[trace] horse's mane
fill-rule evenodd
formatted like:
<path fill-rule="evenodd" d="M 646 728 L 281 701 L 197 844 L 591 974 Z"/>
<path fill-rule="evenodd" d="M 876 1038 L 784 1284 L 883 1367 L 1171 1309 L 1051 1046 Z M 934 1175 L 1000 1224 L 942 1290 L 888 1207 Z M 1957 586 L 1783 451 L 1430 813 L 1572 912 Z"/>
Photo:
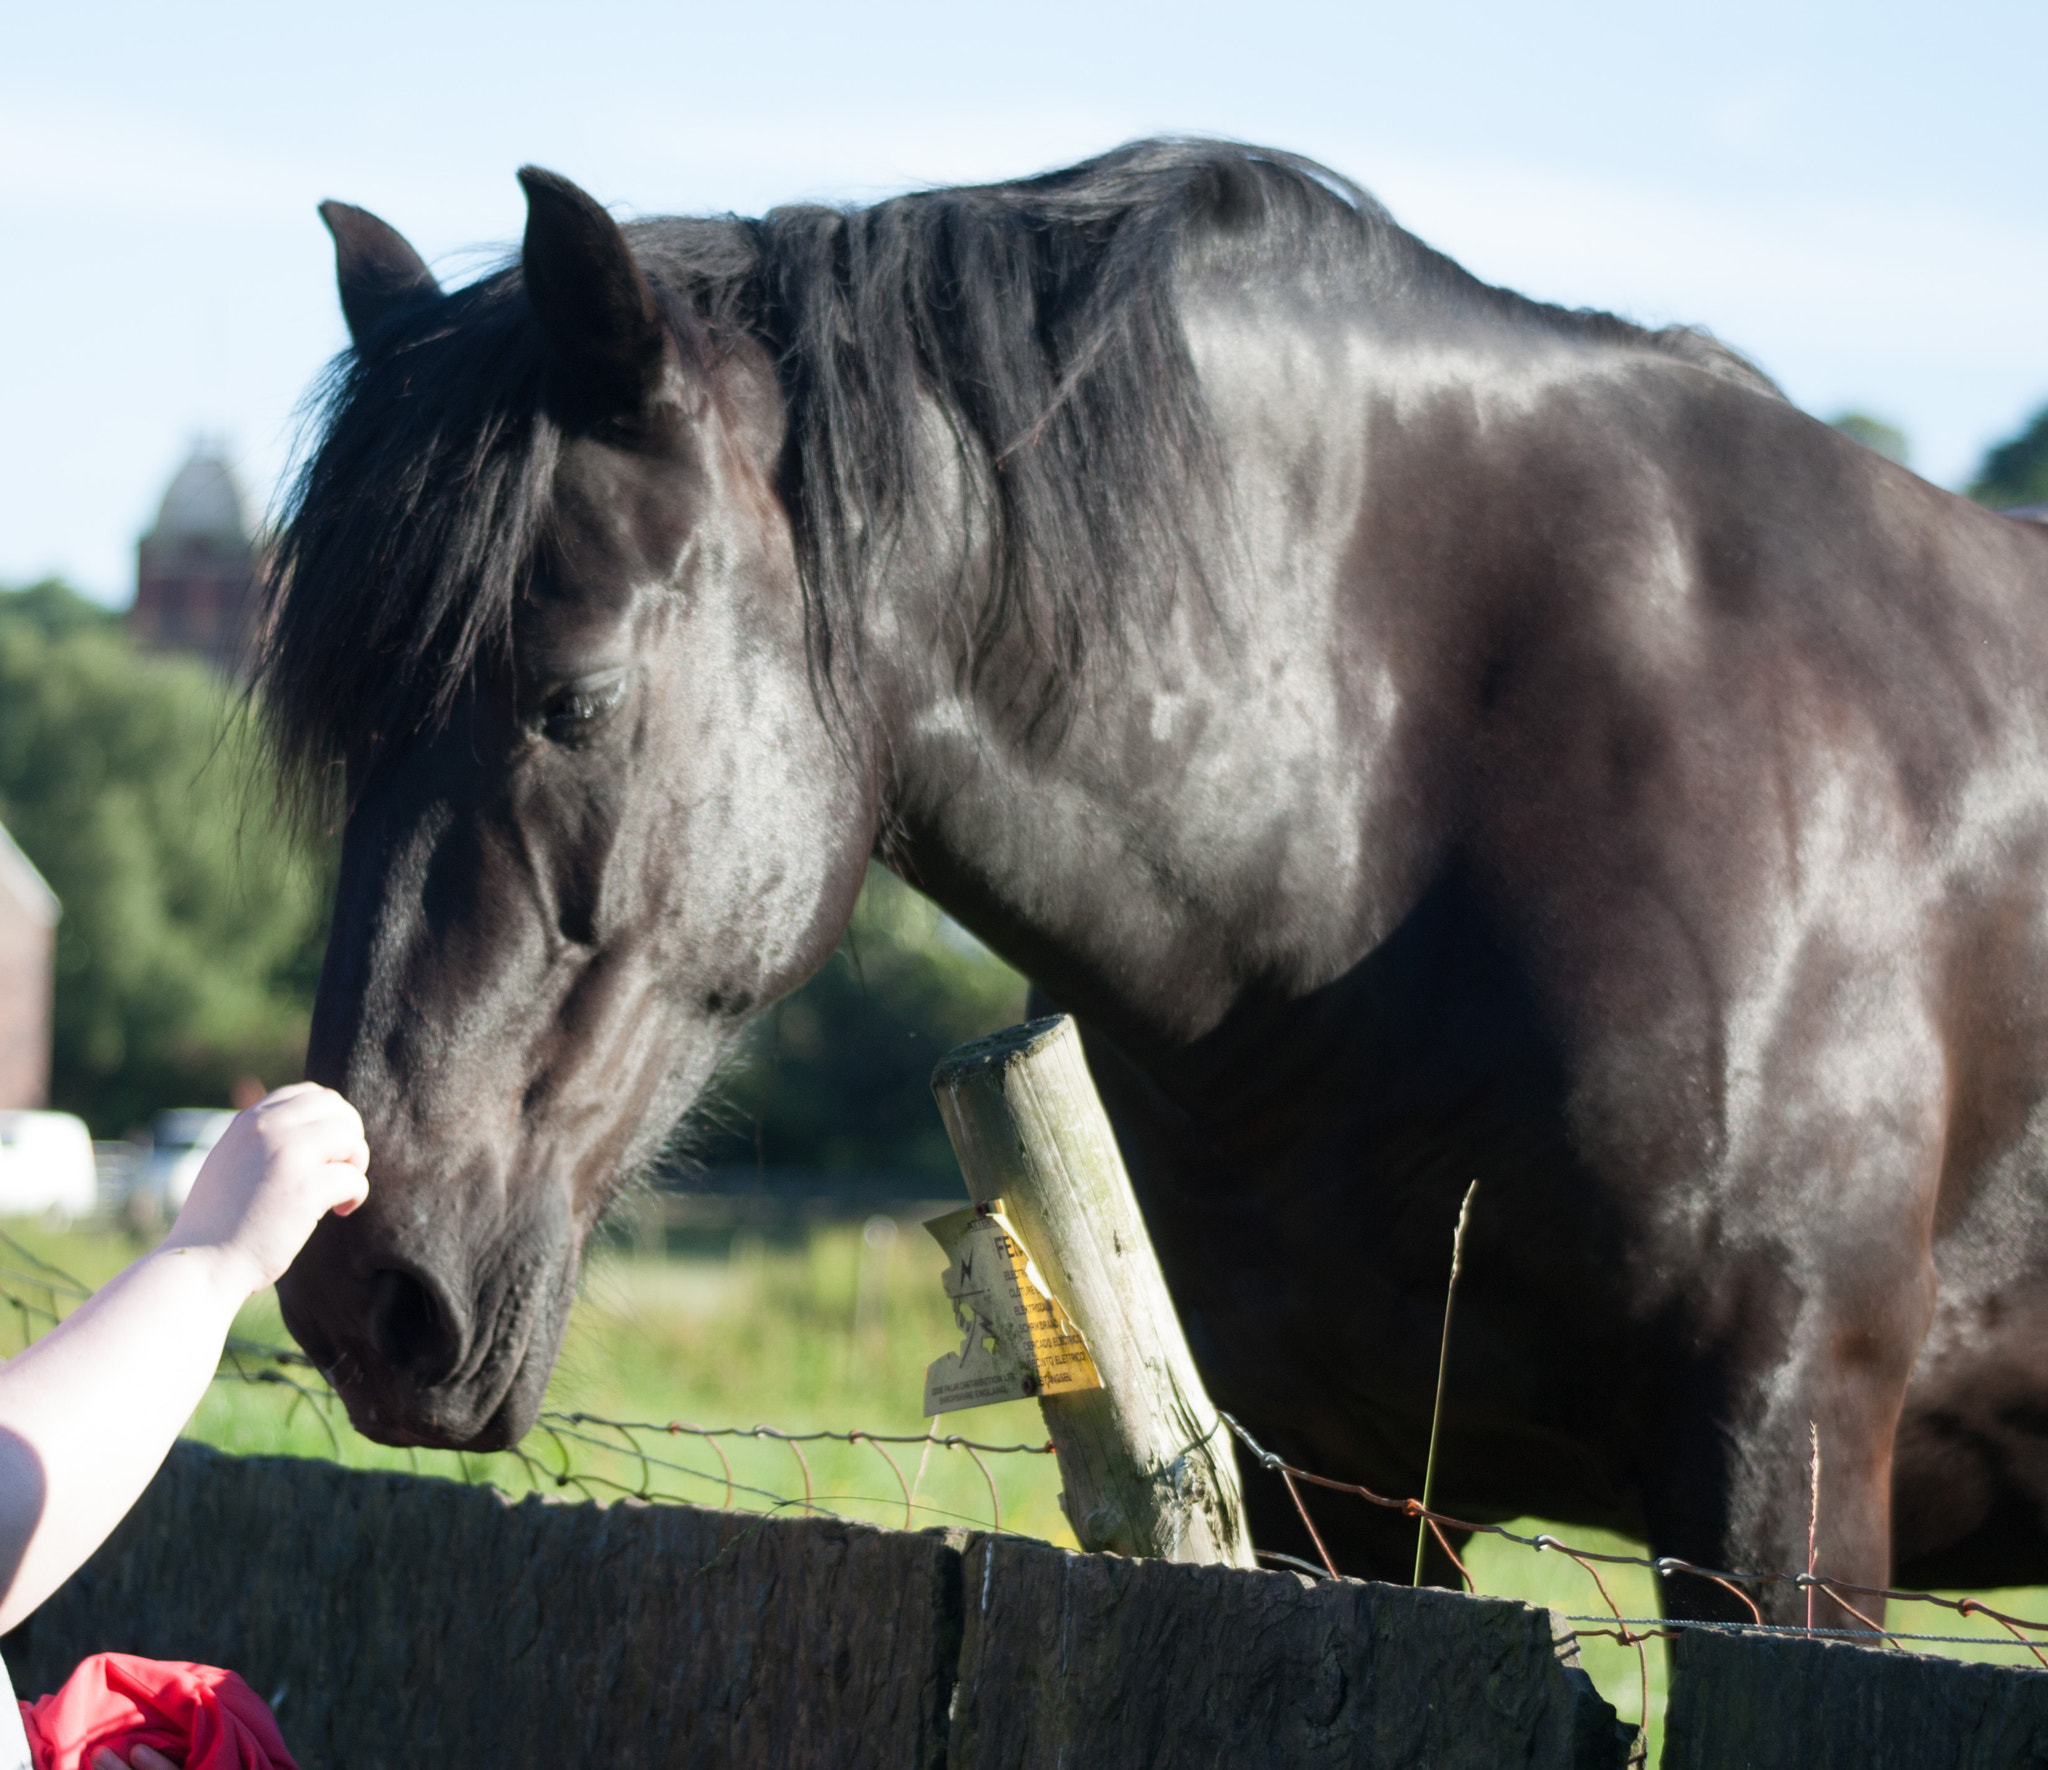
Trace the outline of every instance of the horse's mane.
<path fill-rule="evenodd" d="M 1566 312 L 1484 285 L 1401 230 L 1362 189 L 1308 160 L 1280 152 L 1211 141 L 1139 142 L 1073 168 L 1016 183 L 925 191 L 862 208 L 790 207 L 758 219 L 650 219 L 625 229 L 690 362 L 709 369 L 742 336 L 768 348 L 789 405 L 781 488 L 796 528 L 819 685 L 833 696 L 860 677 L 864 606 L 880 560 L 964 515 L 922 507 L 913 454 L 933 404 L 950 427 L 990 553 L 983 595 L 961 615 L 977 658 L 1016 637 L 1049 699 L 1076 680 L 1092 651 L 1204 576 L 1195 527 L 1221 472 L 1174 297 L 1173 276 L 1192 235 L 1253 278 L 1266 266 L 1363 274 L 1363 286 L 1464 302 L 1555 334 L 1656 350 L 1767 389 L 1758 372 L 1699 332 L 1647 332 L 1606 314 Z M 372 354 L 344 353 L 317 392 L 313 446 L 286 502 L 256 662 L 266 720 L 284 758 L 317 776 L 344 754 L 405 736 L 448 708 L 486 649 L 503 643 L 514 603 L 545 535 L 560 430 L 544 399 L 545 346 L 513 263 L 401 321 Z"/>

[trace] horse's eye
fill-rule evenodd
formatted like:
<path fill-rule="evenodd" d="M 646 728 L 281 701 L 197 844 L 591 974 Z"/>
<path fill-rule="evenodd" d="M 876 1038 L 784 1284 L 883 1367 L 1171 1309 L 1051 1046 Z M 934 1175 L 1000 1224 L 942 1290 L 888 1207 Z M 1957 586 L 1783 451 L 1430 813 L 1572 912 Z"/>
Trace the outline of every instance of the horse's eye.
<path fill-rule="evenodd" d="M 626 695 L 627 679 L 624 670 L 614 670 L 566 684 L 551 691 L 542 703 L 533 725 L 538 734 L 559 741 L 579 738 L 620 705 Z"/>

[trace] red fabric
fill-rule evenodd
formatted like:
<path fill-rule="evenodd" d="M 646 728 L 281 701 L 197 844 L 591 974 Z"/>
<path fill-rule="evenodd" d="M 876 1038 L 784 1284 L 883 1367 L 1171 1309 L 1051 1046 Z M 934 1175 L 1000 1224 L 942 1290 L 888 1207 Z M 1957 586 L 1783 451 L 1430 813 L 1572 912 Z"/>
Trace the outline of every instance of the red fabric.
<path fill-rule="evenodd" d="M 150 1746 L 189 1770 L 297 1770 L 267 1706 L 236 1673 L 208 1666 L 150 1660 L 123 1654 L 100 1654 L 83 1661 L 58 1693 L 19 1705 L 37 1770 L 90 1770 L 95 1752 L 109 1747 L 123 1758 L 136 1745 Z"/>

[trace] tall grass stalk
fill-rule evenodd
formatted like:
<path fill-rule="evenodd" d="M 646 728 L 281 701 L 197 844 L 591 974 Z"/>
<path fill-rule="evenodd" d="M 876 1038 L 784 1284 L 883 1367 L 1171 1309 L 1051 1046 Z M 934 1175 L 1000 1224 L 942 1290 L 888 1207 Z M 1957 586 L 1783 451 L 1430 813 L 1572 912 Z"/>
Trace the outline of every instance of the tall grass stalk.
<path fill-rule="evenodd" d="M 1421 1503 L 1426 1513 L 1433 1504 L 1435 1475 L 1455 1293 L 1462 1262 L 1462 1249 L 1472 1203 L 1479 1183 L 1476 1177 L 1470 1184 L 1462 1202 L 1455 1228 L 1440 1347 L 1440 1356 Z M 1429 1522 L 1426 1515 L 1418 1519 L 1417 1540 L 1412 1584 L 1419 1587 L 1422 1583 Z"/>

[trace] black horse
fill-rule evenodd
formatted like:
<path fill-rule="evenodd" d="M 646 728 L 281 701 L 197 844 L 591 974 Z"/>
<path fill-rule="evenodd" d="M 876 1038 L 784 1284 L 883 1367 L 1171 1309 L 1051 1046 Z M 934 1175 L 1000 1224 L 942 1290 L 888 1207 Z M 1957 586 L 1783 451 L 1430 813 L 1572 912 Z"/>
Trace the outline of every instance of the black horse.
<path fill-rule="evenodd" d="M 1440 1495 L 1459 1514 L 1609 1524 L 1704 1565 L 1804 1564 L 1811 1428 L 1821 1445 L 1820 1569 L 1843 1579 L 2005 1583 L 2048 1574 L 2048 534 L 1968 505 L 1810 419 L 1710 338 L 1542 306 L 1474 281 L 1337 176 L 1282 152 L 1154 142 L 1022 183 L 622 229 L 573 184 L 534 170 L 520 262 L 446 295 L 403 239 L 363 211 L 328 205 L 351 335 L 281 541 L 260 683 L 281 746 L 346 806 L 341 880 L 308 1067 L 362 1107 L 376 1157 L 370 1205 L 322 1228 L 282 1289 L 288 1322 L 368 1434 L 391 1443 L 504 1446 L 535 1418 L 592 1221 L 706 1085 L 745 1017 L 805 979 L 838 940 L 871 854 L 923 889 L 1079 1017 L 1196 1354 L 1217 1401 L 1296 1462 L 1402 1494 L 1420 1486 L 1453 1214 L 1480 1179 L 1449 1373 Z M 1403 1574 L 1413 1526 L 1331 1506 L 1323 1529 L 1353 1569 Z M 1306 1553 L 1282 1491 L 1252 1477 L 1255 1535 Z M 1682 1581 L 1668 1605 L 1727 1615 L 1727 1593 Z"/>

